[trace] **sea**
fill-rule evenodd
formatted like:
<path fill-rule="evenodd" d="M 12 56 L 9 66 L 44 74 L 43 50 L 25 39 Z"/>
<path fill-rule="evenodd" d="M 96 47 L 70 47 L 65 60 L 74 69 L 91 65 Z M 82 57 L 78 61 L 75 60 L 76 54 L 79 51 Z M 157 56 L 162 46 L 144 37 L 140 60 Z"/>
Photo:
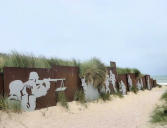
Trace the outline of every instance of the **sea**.
<path fill-rule="evenodd" d="M 158 84 L 167 85 L 167 75 L 163 76 L 153 76 L 152 75 L 153 79 L 157 80 L 157 82 Z"/>

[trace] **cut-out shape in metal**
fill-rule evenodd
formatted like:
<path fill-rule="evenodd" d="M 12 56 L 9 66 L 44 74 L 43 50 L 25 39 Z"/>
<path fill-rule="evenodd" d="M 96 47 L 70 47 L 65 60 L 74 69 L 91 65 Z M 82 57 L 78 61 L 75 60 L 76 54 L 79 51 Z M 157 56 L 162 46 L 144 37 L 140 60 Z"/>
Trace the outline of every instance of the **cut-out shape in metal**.
<path fill-rule="evenodd" d="M 88 83 L 87 85 L 85 78 L 82 78 L 81 80 L 83 89 L 84 91 L 85 97 L 87 101 L 95 100 L 99 98 L 99 94 L 98 89 L 93 86 L 93 83 Z"/>
<path fill-rule="evenodd" d="M 128 77 L 128 85 L 130 90 L 132 89 L 133 83 L 132 85 L 132 80 L 129 74 Z"/>
<path fill-rule="evenodd" d="M 9 87 L 10 91 L 8 99 L 13 100 L 17 100 L 21 102 L 22 109 L 28 111 L 35 110 L 36 106 L 36 99 L 40 97 L 45 96 L 50 88 L 50 82 L 56 82 L 60 80 L 66 80 L 64 79 L 54 79 L 46 78 L 42 80 L 39 80 L 39 76 L 37 72 L 30 72 L 28 81 L 24 82 L 24 83 L 20 80 L 15 80 L 11 82 L 10 81 Z"/>
<path fill-rule="evenodd" d="M 110 79 L 109 75 L 106 75 L 105 86 L 106 88 L 105 93 L 109 93 L 110 95 L 110 88 L 109 87 L 110 83 Z"/>
<path fill-rule="evenodd" d="M 151 89 L 150 80 L 151 79 L 147 78 L 147 86 L 150 91 Z"/>
<path fill-rule="evenodd" d="M 142 89 L 142 85 L 140 79 L 137 81 L 137 86 L 138 90 L 141 90 Z"/>
<path fill-rule="evenodd" d="M 144 88 L 143 83 L 142 77 L 141 79 L 140 77 L 141 89 L 143 89 Z"/>
<path fill-rule="evenodd" d="M 126 95 L 126 87 L 123 81 L 121 80 L 119 84 L 119 91 L 124 95 Z"/>
<path fill-rule="evenodd" d="M 117 93 L 116 83 L 116 79 L 115 75 L 112 71 L 111 69 L 110 71 L 110 80 L 113 86 L 114 92 Z"/>

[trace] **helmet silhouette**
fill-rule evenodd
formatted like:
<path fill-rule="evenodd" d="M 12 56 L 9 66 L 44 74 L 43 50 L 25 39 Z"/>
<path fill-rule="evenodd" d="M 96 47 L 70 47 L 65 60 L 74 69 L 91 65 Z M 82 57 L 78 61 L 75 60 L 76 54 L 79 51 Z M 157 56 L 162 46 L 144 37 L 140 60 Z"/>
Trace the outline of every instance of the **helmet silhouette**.
<path fill-rule="evenodd" d="M 31 72 L 29 76 L 29 80 L 34 80 L 35 81 L 39 79 L 38 73 L 36 72 Z"/>

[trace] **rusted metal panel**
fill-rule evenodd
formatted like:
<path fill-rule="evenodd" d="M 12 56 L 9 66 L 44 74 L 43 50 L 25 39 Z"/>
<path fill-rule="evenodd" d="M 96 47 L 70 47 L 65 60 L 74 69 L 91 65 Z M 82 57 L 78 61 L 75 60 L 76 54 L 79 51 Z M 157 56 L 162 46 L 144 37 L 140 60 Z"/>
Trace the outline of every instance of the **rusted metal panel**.
<path fill-rule="evenodd" d="M 118 77 L 118 82 L 119 84 L 122 80 L 124 84 L 125 84 L 127 92 L 129 89 L 128 87 L 127 74 L 119 74 Z"/>
<path fill-rule="evenodd" d="M 143 85 L 143 89 L 146 89 L 147 87 L 147 85 L 146 80 L 144 75 L 142 78 Z"/>
<path fill-rule="evenodd" d="M 116 70 L 116 62 L 110 61 L 110 67 L 111 67 L 115 68 L 115 72 Z"/>
<path fill-rule="evenodd" d="M 136 88 L 137 81 L 136 74 L 134 73 L 129 73 L 125 76 L 127 76 L 127 80 L 128 80 L 129 75 L 132 81 L 132 86 L 135 86 Z M 130 91 L 130 87 L 129 89 L 130 86 L 128 82 L 128 91 Z"/>
<path fill-rule="evenodd" d="M 78 67 L 66 66 L 56 66 L 52 68 L 52 71 L 56 78 L 63 78 L 67 79 L 65 81 L 65 86 L 67 87 L 67 91 L 66 89 L 65 93 L 68 99 L 68 101 L 72 101 L 74 97 L 75 92 L 79 89 L 81 88 L 81 81 L 79 77 L 79 69 Z"/>
<path fill-rule="evenodd" d="M 115 87 L 118 92 L 119 87 L 118 89 L 118 76 L 116 71 L 116 67 L 108 67 L 107 68 L 106 67 L 107 73 L 112 79 L 110 83 L 110 87 L 109 85 L 111 92 L 111 93 L 115 93 L 116 91 L 114 89 L 114 85 Z"/>
<path fill-rule="evenodd" d="M 153 83 L 154 85 L 153 81 L 153 80 L 154 79 L 150 78 L 151 88 L 155 87 L 154 86 Z"/>
<path fill-rule="evenodd" d="M 119 90 L 118 76 L 118 74 L 116 68 L 116 62 L 110 61 L 110 71 L 111 69 L 116 78 L 116 84 L 115 82 L 117 90 Z"/>
<path fill-rule="evenodd" d="M 0 95 L 3 96 L 4 95 L 3 91 L 4 93 L 4 86 L 3 77 L 3 73 L 0 73 Z"/>
<path fill-rule="evenodd" d="M 156 87 L 157 85 L 157 84 L 156 80 L 153 80 L 153 86 Z"/>
<path fill-rule="evenodd" d="M 24 68 L 6 67 L 4 69 L 4 91 L 8 96 L 10 92 L 9 85 L 12 81 L 19 80 L 23 82 L 24 83 L 28 81 L 30 77 L 30 73 L 32 72 L 36 72 L 39 76 L 39 80 L 49 79 L 65 79 L 64 84 L 65 87 L 67 87 L 66 91 L 65 89 L 65 94 L 68 100 L 68 101 L 72 101 L 76 90 L 79 88 L 80 82 L 79 78 L 78 73 L 79 72 L 77 67 L 55 66 L 57 67 L 51 68 L 53 69 L 35 68 Z M 61 82 L 63 81 L 52 82 L 51 80 L 50 85 L 50 87 L 46 94 L 46 95 L 39 97 L 36 98 L 36 109 L 52 106 L 55 106 L 57 102 L 57 99 L 55 90 L 61 86 Z M 31 88 L 27 88 L 26 90 L 28 94 L 28 95 L 32 96 Z M 30 93 L 30 95 L 28 92 L 29 89 Z"/>
<path fill-rule="evenodd" d="M 147 89 L 151 90 L 152 88 L 151 84 L 150 75 L 145 75 L 146 85 L 147 85 Z M 149 87 L 150 84 L 150 89 Z"/>

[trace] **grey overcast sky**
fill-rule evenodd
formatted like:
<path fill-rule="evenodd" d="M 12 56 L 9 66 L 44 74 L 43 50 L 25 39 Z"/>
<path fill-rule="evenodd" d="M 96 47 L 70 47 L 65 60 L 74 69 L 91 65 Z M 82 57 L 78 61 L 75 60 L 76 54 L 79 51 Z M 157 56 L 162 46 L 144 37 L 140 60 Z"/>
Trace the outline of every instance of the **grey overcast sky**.
<path fill-rule="evenodd" d="M 167 4 L 167 0 L 0 0 L 0 52 L 9 53 L 12 49 L 22 53 L 32 53 L 36 55 L 43 55 L 47 57 L 56 57 L 66 59 L 74 58 L 82 61 L 94 57 L 101 59 L 104 63 L 109 65 L 110 60 L 117 62 L 117 66 L 124 67 L 134 67 L 140 69 L 143 73 L 147 73 L 153 75 L 167 75 Z"/>

